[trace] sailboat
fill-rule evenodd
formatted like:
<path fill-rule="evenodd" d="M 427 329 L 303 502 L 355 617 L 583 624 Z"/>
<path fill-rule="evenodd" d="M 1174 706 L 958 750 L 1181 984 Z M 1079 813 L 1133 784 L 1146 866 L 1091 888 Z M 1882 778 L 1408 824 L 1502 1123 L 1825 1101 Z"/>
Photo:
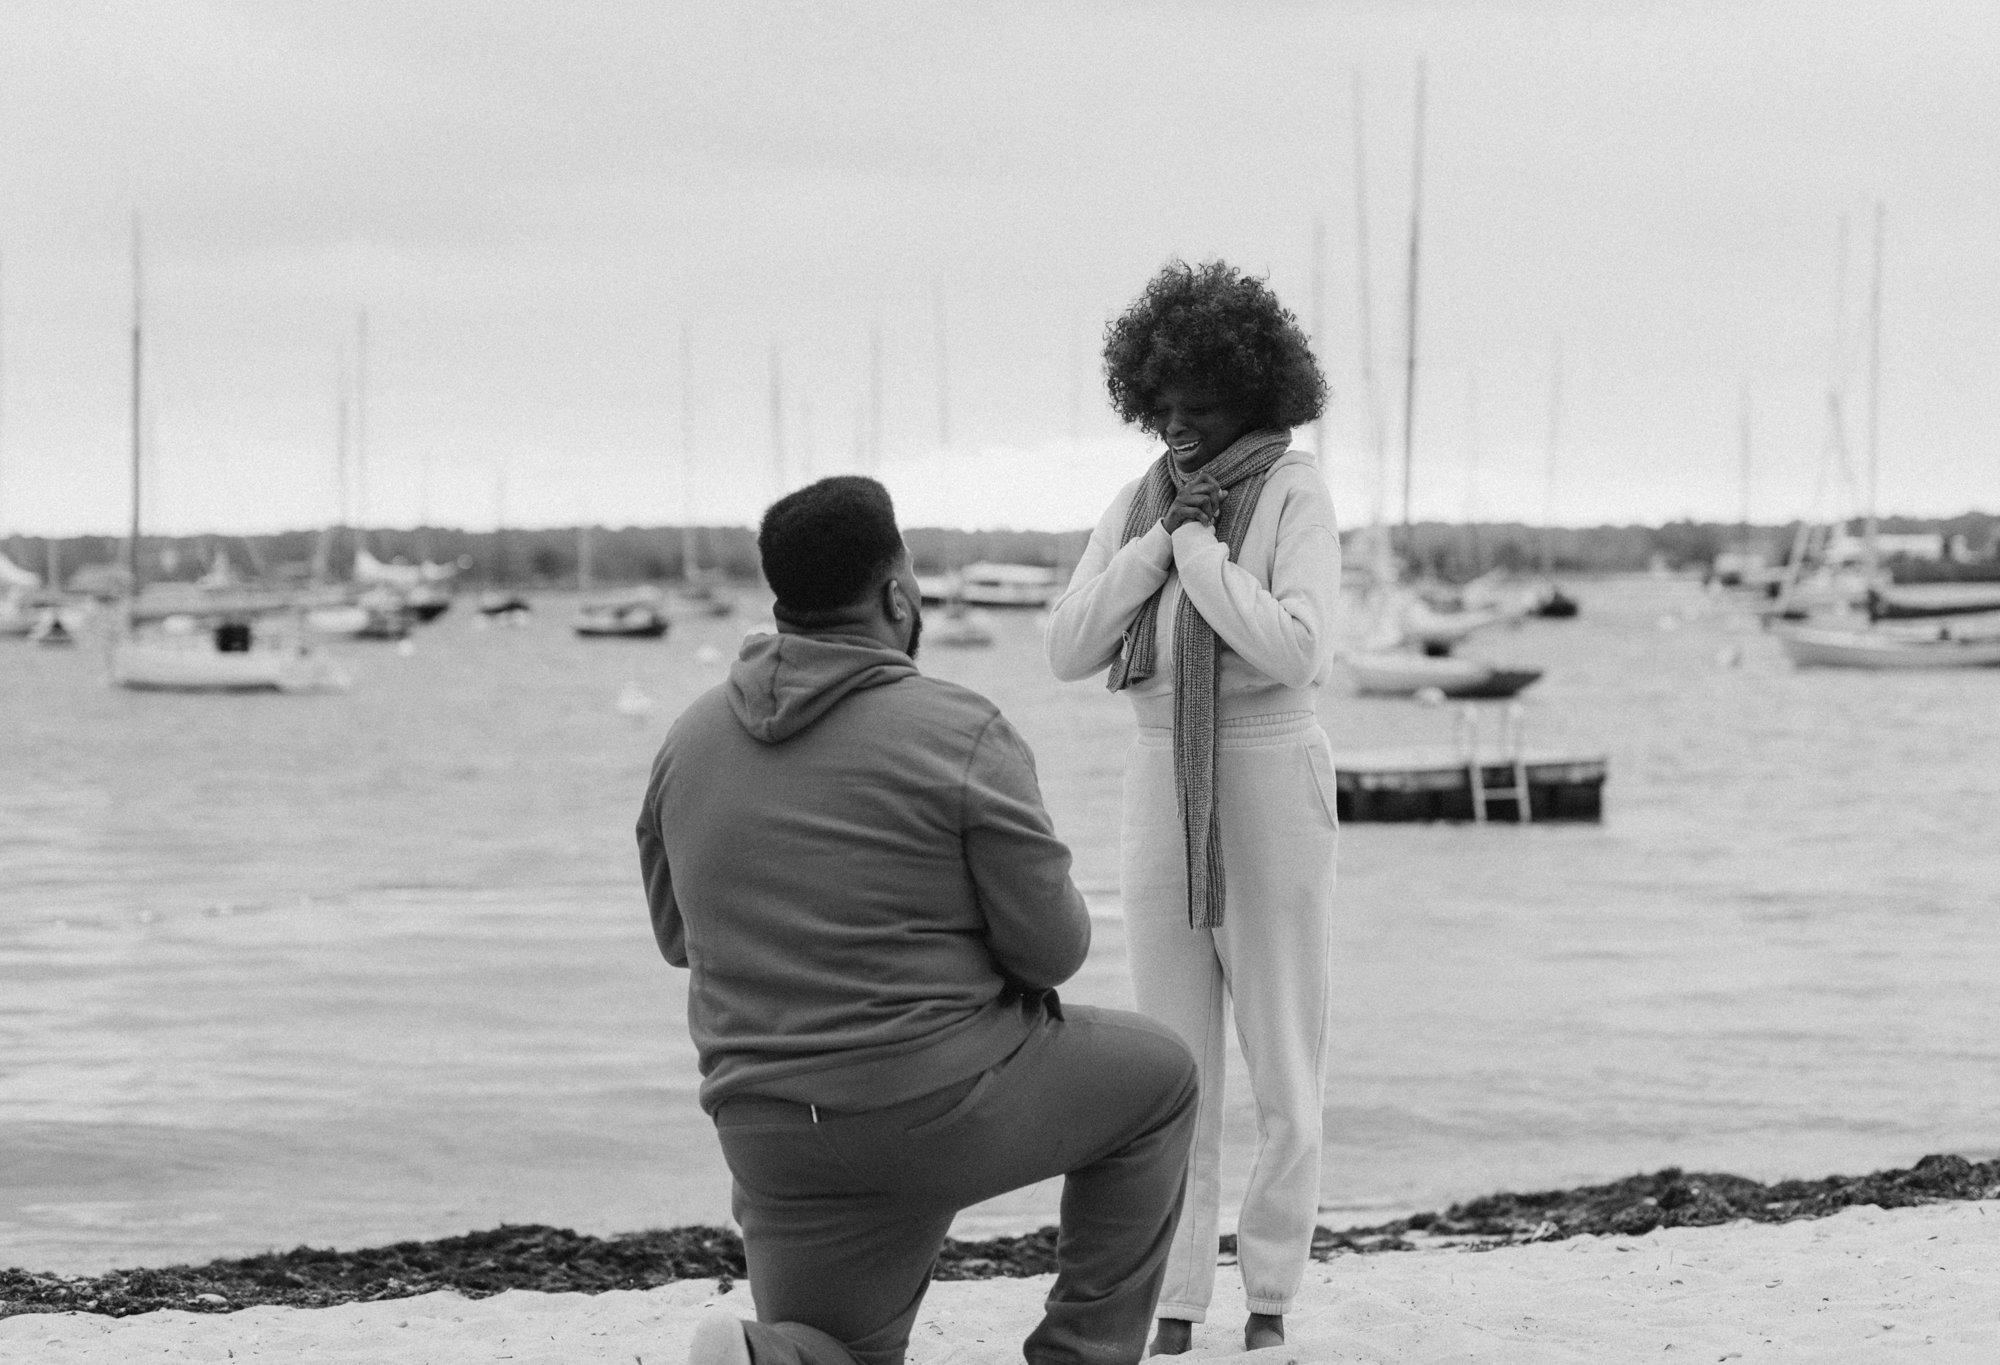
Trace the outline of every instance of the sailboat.
<path fill-rule="evenodd" d="M 1410 696 L 1433 688 L 1447 696 L 1509 697 L 1539 678 L 1540 670 L 1512 668 L 1446 657 L 1474 632 L 1518 617 L 1507 608 L 1441 609 L 1396 582 L 1395 561 L 1379 511 L 1386 471 L 1382 423 L 1374 415 L 1372 343 L 1368 338 L 1367 273 L 1360 90 L 1357 76 L 1355 100 L 1358 250 L 1363 284 L 1363 372 L 1377 454 L 1377 517 L 1371 540 L 1373 570 L 1368 595 L 1372 629 L 1360 648 L 1348 651 L 1343 660 L 1360 694 Z M 1413 127 L 1413 164 L 1407 283 L 1403 413 L 1402 526 L 1405 551 L 1416 559 L 1411 509 L 1415 403 L 1425 70 L 1418 62 Z"/>
<path fill-rule="evenodd" d="M 173 616 L 150 630 L 140 631 L 134 609 L 140 586 L 141 503 L 143 460 L 142 419 L 142 319 L 139 235 L 135 219 L 133 251 L 134 304 L 131 334 L 131 484 L 132 514 L 126 561 L 131 592 L 126 601 L 125 625 L 111 647 L 110 668 L 112 682 L 128 689 L 210 692 L 257 691 L 301 692 L 344 690 L 349 683 L 344 674 L 294 635 L 272 635 L 246 616 L 229 614 L 210 620 L 187 614 Z"/>
<path fill-rule="evenodd" d="M 1880 621 L 1864 618 L 1861 624 L 1779 621 L 1772 628 L 1787 656 L 1798 666 L 1885 669 L 2000 667 L 2000 635 L 1966 622 L 1918 623 L 1907 621 Z M 1879 473 L 1879 421 L 1880 337 L 1884 209 L 1878 200 L 1875 217 L 1874 252 L 1869 327 L 1868 509 L 1866 518 L 1867 578 L 1872 585 L 1878 574 L 1876 489 Z M 1837 392 L 1831 406 L 1837 424 L 1840 412 Z"/>

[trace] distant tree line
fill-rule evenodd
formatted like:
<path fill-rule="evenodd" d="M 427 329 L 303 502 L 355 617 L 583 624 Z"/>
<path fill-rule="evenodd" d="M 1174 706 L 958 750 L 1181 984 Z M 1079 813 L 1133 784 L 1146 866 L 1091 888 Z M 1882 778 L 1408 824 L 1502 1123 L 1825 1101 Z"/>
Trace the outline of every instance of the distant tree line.
<path fill-rule="evenodd" d="M 466 584 L 550 587 L 672 582 L 696 571 L 750 582 L 759 575 L 754 529 L 731 526 L 514 529 L 478 532 L 447 528 L 369 530 L 364 544 L 381 561 L 456 563 Z M 1400 527 L 1387 528 L 1400 558 L 1445 579 L 1463 581 L 1491 568 L 1532 574 L 1546 562 L 1556 573 L 1636 572 L 1658 565 L 1678 570 L 1706 568 L 1718 552 L 1744 544 L 1745 530 L 1736 524 L 1686 520 L 1663 524 L 1547 529 L 1515 523 L 1416 523 L 1406 545 Z M 208 535 L 146 537 L 140 563 L 148 581 L 198 579 L 223 555 L 238 578 L 266 582 L 304 582 L 311 579 L 323 532 L 313 530 L 245 536 Z M 1049 565 L 1066 573 L 1082 554 L 1089 533 L 918 528 L 905 532 L 919 573 L 941 573 L 981 560 Z M 1884 532 L 1936 533 L 1963 541 L 1975 559 L 1990 560 L 2000 553 L 2000 516 L 1970 512 L 1950 519 L 1883 518 Z M 80 536 L 54 540 L 55 562 L 66 583 L 82 569 L 98 579 L 123 559 L 123 541 L 111 536 Z M 51 541 L 15 535 L 0 542 L 9 558 L 26 569 L 46 572 Z M 1747 540 L 1776 560 L 1784 558 L 1800 526 L 1795 523 L 1749 527 Z M 349 530 L 334 532 L 325 553 L 326 572 L 335 581 L 350 577 L 358 537 Z"/>

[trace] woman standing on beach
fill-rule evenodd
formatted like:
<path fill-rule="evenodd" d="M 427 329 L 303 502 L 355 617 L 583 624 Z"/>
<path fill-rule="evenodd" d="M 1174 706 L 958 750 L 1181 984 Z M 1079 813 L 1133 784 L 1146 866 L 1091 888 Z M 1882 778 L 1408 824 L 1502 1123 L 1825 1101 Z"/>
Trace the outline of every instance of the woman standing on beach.
<path fill-rule="evenodd" d="M 1109 329 L 1104 354 L 1109 396 L 1120 417 L 1163 439 L 1167 448 L 1106 510 L 1047 628 L 1047 656 L 1057 677 L 1073 681 L 1109 669 L 1109 686 L 1129 696 L 1139 725 L 1124 775 L 1121 882 L 1129 958 L 1138 1008 L 1180 1032 L 1200 1064 L 1201 1100 L 1188 1186 L 1157 1314 L 1152 1354 L 1185 1352 L 1211 1298 L 1217 1258 L 1226 997 L 1247 1062 L 1260 1137 L 1238 1225 L 1238 1252 L 1249 1306 L 1245 1348 L 1278 1345 L 1307 1260 L 1318 1207 L 1332 903 L 1337 837 L 1331 752 L 1314 710 L 1330 666 L 1330 633 L 1338 601 L 1341 560 L 1333 508 L 1313 454 L 1289 449 L 1290 429 L 1321 414 L 1326 388 L 1302 330 L 1264 284 L 1219 261 L 1196 267 L 1173 261 Z"/>

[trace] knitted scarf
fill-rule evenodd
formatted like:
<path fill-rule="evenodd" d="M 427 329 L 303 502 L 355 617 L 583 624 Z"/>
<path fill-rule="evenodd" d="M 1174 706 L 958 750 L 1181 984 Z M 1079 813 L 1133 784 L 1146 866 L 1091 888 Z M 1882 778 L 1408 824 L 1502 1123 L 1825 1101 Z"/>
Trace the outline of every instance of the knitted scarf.
<path fill-rule="evenodd" d="M 1173 747 L 1178 799 L 1187 853 L 1186 874 L 1190 927 L 1215 929 L 1223 922 L 1225 880 L 1215 779 L 1220 668 L 1216 633 L 1183 593 L 1174 620 L 1175 665 Z M 1291 432 L 1283 428 L 1248 432 L 1197 472 L 1183 472 L 1167 451 L 1149 469 L 1134 498 L 1123 529 L 1122 544 L 1146 533 L 1168 511 L 1180 489 L 1202 472 L 1210 475 L 1227 490 L 1213 528 L 1233 561 L 1239 553 L 1268 472 L 1289 448 Z M 1156 592 L 1135 615 L 1107 680 L 1114 692 L 1153 676 L 1160 594 Z"/>

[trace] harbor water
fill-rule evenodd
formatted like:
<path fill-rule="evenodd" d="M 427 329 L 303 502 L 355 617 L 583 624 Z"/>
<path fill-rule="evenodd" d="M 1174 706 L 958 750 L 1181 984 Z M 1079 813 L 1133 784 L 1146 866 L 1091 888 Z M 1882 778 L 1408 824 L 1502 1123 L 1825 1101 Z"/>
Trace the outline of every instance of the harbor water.
<path fill-rule="evenodd" d="M 351 1247 L 535 1221 L 600 1233 L 728 1218 L 728 1190 L 684 1029 L 684 976 L 661 963 L 648 930 L 630 834 L 649 760 L 671 717 L 721 673 L 751 615 L 680 618 L 665 641 L 579 641 L 553 596 L 520 629 L 482 628 L 462 605 L 418 634 L 411 652 L 360 643 L 332 647 L 356 683 L 344 696 L 134 694 L 107 687 L 101 650 L 0 646 L 0 1266 L 81 1272 L 307 1245 Z M 1933 1150 L 1992 1157 L 2000 1135 L 2000 670 L 1898 674 L 1794 670 L 1742 607 L 1679 578 L 1571 582 L 1584 614 L 1479 636 L 1464 652 L 1548 670 L 1522 700 L 1529 743 L 1604 751 L 1611 773 L 1601 825 L 1347 826 L 1341 837 L 1336 1007 L 1323 1187 L 1326 1222 L 1364 1222 L 1495 1190 L 1559 1187 L 1671 1165 L 1775 1179 L 1906 1165 Z M 1095 947 L 1066 999 L 1128 1004 L 1116 882 L 1119 776 L 1132 727 L 1127 705 L 1095 684 L 1058 685 L 1042 665 L 1034 617 L 1002 614 L 991 650 L 926 649 L 922 667 L 991 695 L 1035 747 L 1045 795 L 1094 911 Z M 1336 750 L 1451 741 L 1455 709 L 1353 697 L 1337 673 L 1321 707 Z M 1053 1220 L 1058 1190 L 1048 1183 L 967 1212 L 960 1231 L 1018 1229 Z M 1241 1189 L 1255 1127 L 1234 1057 L 1224 1195 Z"/>

